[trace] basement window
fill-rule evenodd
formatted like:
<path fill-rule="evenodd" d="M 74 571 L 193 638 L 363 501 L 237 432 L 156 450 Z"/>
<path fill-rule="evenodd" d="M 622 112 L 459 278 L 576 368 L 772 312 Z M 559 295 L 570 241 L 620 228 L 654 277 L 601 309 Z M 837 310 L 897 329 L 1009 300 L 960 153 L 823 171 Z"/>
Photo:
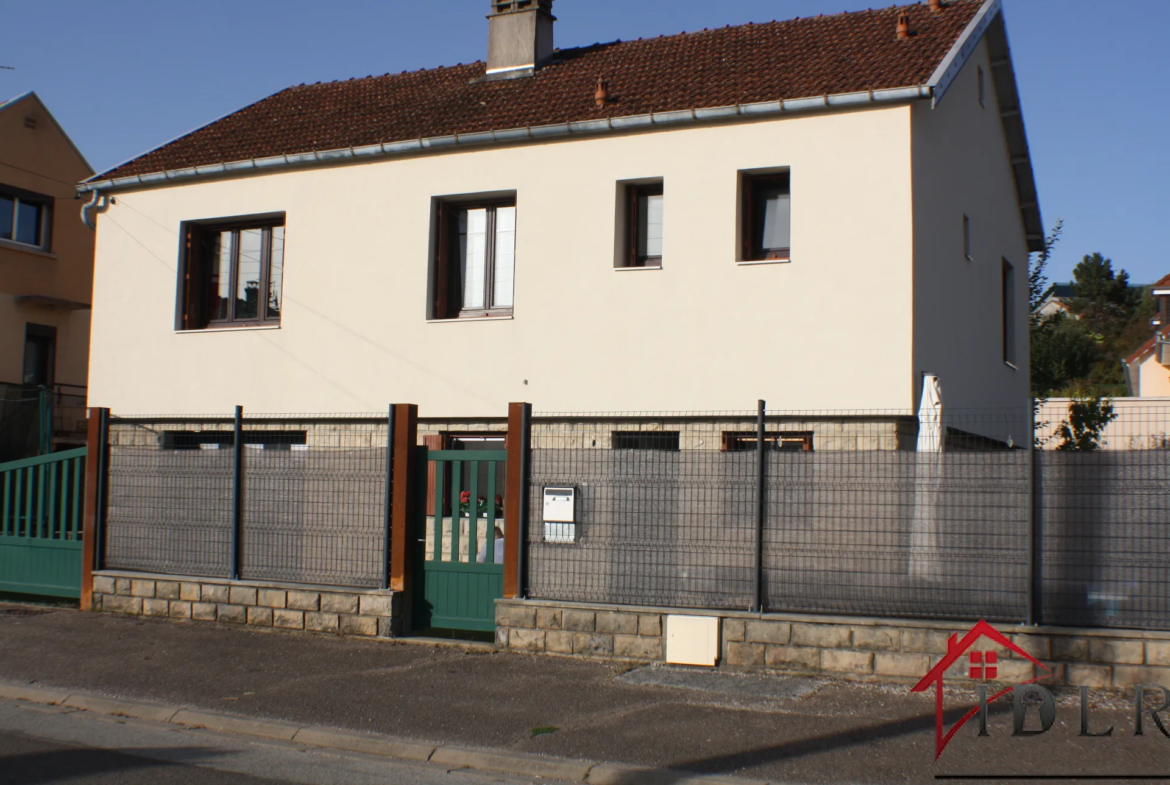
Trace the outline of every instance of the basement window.
<path fill-rule="evenodd" d="M 764 443 L 768 450 L 813 452 L 813 432 L 765 432 Z M 755 452 L 758 439 L 757 432 L 723 432 L 722 437 L 722 450 L 729 452 Z"/>
<path fill-rule="evenodd" d="M 511 199 L 477 203 L 436 201 L 437 236 L 436 251 L 432 272 L 433 292 L 431 319 L 477 318 L 512 315 L 513 305 L 517 212 L 515 200 Z"/>
<path fill-rule="evenodd" d="M 234 444 L 234 431 L 163 431 L 160 448 L 167 450 L 231 449 Z M 245 447 L 269 450 L 281 450 L 304 449 L 307 444 L 307 431 L 261 431 L 245 430 L 242 435 Z"/>
<path fill-rule="evenodd" d="M 669 451 L 678 452 L 680 448 L 680 432 L 659 431 L 639 432 L 612 432 L 612 447 L 616 450 L 636 450 Z"/>
<path fill-rule="evenodd" d="M 772 174 L 754 174 L 744 173 L 741 178 L 740 231 L 741 244 L 740 262 L 786 262 L 791 260 L 791 208 L 790 175 L 785 172 Z"/>
<path fill-rule="evenodd" d="M 208 223 L 189 223 L 184 226 L 184 259 L 181 268 L 180 304 L 176 328 L 182 330 L 279 325 L 283 303 L 282 287 L 283 283 L 285 238 L 284 215 L 276 217 L 257 218 Z"/>

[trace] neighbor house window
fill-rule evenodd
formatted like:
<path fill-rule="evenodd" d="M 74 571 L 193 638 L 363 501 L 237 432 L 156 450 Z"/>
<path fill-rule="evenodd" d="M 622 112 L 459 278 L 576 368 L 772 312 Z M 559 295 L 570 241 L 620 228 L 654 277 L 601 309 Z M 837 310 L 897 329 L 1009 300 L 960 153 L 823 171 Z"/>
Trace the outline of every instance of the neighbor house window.
<path fill-rule="evenodd" d="M 662 266 L 664 232 L 664 188 L 662 182 L 643 185 L 630 185 L 626 187 L 627 222 L 626 233 L 628 240 L 628 247 L 623 266 L 628 267 L 658 267 Z"/>
<path fill-rule="evenodd" d="M 52 198 L 16 189 L 0 186 L 0 239 L 45 250 L 50 247 Z"/>
<path fill-rule="evenodd" d="M 285 229 L 282 218 L 234 221 L 229 223 L 186 224 L 186 250 L 182 281 L 183 295 L 179 329 L 258 326 L 279 324 L 283 304 L 282 291 L 284 264 Z"/>
<path fill-rule="evenodd" d="M 765 432 L 764 441 L 766 448 L 770 450 L 812 452 L 813 448 L 813 432 Z M 755 451 L 758 438 L 756 432 L 723 432 L 722 437 L 722 451 Z"/>
<path fill-rule="evenodd" d="M 160 445 L 162 449 L 173 450 L 227 449 L 234 447 L 234 431 L 163 431 Z M 256 449 L 279 450 L 305 449 L 307 444 L 307 431 L 251 431 L 245 430 L 242 435 L 243 446 Z"/>
<path fill-rule="evenodd" d="M 1002 323 L 1003 361 L 1015 368 L 1016 362 L 1016 298 L 1014 268 L 1005 258 L 1002 262 Z"/>
<path fill-rule="evenodd" d="M 775 174 L 743 175 L 742 182 L 741 215 L 741 261 L 789 261 L 791 257 L 791 208 L 790 177 L 788 173 Z"/>
<path fill-rule="evenodd" d="M 433 318 L 442 319 L 511 315 L 513 306 L 517 210 L 513 200 L 492 203 L 470 204 L 438 202 L 438 237 L 434 276 Z"/>
<path fill-rule="evenodd" d="M 672 451 L 676 452 L 680 450 L 680 433 L 662 431 L 636 432 L 612 432 L 612 448 L 620 450 L 645 450 Z"/>
<path fill-rule="evenodd" d="M 972 261 L 971 230 L 971 224 L 970 219 L 967 215 L 963 215 L 962 220 L 962 239 L 964 256 L 968 261 Z"/>

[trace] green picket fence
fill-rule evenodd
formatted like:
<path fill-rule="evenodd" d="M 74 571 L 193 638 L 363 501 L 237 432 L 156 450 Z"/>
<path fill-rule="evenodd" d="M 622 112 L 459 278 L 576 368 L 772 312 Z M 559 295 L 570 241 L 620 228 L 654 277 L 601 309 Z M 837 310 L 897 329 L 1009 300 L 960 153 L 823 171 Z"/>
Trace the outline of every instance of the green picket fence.
<path fill-rule="evenodd" d="M 43 456 L 0 464 L 0 591 L 14 593 L 76 598 L 80 596 L 85 470 L 87 449 L 81 448 Z"/>

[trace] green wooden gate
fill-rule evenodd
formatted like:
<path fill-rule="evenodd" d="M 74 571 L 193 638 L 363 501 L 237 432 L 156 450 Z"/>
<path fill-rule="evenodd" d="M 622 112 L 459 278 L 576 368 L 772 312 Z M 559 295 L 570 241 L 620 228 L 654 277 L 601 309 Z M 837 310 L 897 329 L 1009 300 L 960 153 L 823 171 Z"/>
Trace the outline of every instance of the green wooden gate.
<path fill-rule="evenodd" d="M 0 591 L 27 594 L 74 598 L 80 598 L 86 447 L 39 457 L 0 464 Z"/>
<path fill-rule="evenodd" d="M 439 629 L 490 632 L 495 630 L 495 600 L 503 596 L 503 571 L 502 546 L 497 547 L 493 536 L 497 527 L 504 529 L 502 502 L 504 470 L 507 453 L 502 450 L 430 450 L 419 448 L 428 468 L 433 465 L 433 500 L 419 507 L 422 513 L 417 532 L 414 597 L 412 626 L 414 630 Z M 429 471 L 419 472 L 421 483 L 428 483 Z"/>

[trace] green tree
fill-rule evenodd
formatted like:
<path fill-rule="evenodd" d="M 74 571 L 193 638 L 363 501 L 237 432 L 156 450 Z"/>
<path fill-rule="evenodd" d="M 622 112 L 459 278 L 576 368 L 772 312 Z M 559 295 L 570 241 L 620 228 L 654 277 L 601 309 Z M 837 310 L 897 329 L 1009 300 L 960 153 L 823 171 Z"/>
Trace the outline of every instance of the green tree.
<path fill-rule="evenodd" d="M 1129 276 L 1125 270 L 1115 273 L 1112 266 L 1112 261 L 1099 253 L 1084 256 L 1074 270 L 1073 295 L 1070 310 L 1079 318 L 1087 322 L 1092 330 L 1107 338 L 1117 336 L 1129 320 L 1137 303 L 1137 299 L 1129 288 Z"/>
<path fill-rule="evenodd" d="M 1085 386 L 1103 357 L 1103 349 L 1100 343 L 1083 323 L 1063 312 L 1059 312 L 1040 321 L 1031 336 L 1031 367 L 1033 396 L 1044 398 L 1078 385 Z"/>
<path fill-rule="evenodd" d="M 1111 402 L 1098 396 L 1082 392 L 1078 392 L 1070 403 L 1068 419 L 1062 422 L 1057 431 L 1061 442 L 1056 449 L 1062 451 L 1095 451 L 1101 447 L 1101 435 L 1105 427 L 1117 417 Z"/>

